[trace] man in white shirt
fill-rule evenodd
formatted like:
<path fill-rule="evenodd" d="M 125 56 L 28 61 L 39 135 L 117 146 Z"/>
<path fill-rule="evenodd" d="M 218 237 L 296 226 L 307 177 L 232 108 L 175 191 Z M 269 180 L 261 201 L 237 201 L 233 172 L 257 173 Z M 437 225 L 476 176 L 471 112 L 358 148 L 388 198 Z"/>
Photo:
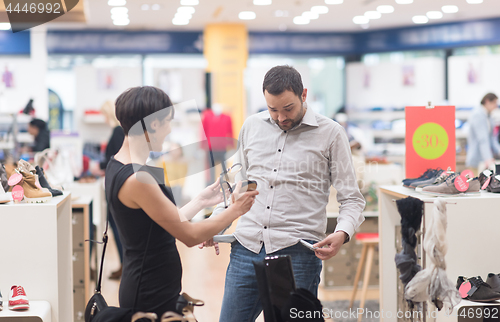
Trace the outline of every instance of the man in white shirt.
<path fill-rule="evenodd" d="M 232 243 L 230 262 L 227 270 L 224 296 L 220 318 L 220 322 L 237 322 L 254 321 L 262 310 L 253 263 L 271 255 L 290 255 L 297 287 L 309 289 L 316 296 L 322 267 L 322 261 L 335 256 L 343 244 L 349 240 L 364 219 L 362 212 L 366 203 L 359 190 L 352 162 L 349 142 L 344 128 L 330 119 L 315 113 L 306 107 L 307 90 L 303 86 L 300 74 L 291 66 L 276 66 L 266 73 L 263 85 L 263 91 L 269 110 L 249 117 L 242 127 L 239 137 L 240 146 L 237 157 L 243 168 L 240 173 L 242 177 L 257 181 L 259 194 L 254 205 L 249 212 L 240 218 L 234 234 L 236 241 Z M 336 188 L 340 211 L 334 233 L 326 236 L 326 209 L 332 185 Z M 300 243 L 301 238 L 305 240 L 321 248 L 313 252 Z"/>

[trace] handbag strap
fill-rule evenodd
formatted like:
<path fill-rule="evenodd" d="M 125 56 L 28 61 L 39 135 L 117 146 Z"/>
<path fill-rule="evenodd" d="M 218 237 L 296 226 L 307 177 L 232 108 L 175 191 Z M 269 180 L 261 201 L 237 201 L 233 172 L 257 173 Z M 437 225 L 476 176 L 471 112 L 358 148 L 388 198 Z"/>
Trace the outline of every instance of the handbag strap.
<path fill-rule="evenodd" d="M 103 269 L 105 255 L 108 239 L 108 234 L 109 218 L 110 212 L 108 209 L 107 213 L 107 217 L 105 229 L 102 240 L 103 248 L 100 266 L 98 279 L 95 292 L 100 294 L 101 290 L 101 286 Z M 141 266 L 140 275 L 136 291 L 134 302 L 134 311 L 137 304 L 138 297 L 144 268 L 151 235 L 153 226 L 153 221 L 151 220 L 149 232 L 145 250 Z M 112 205 L 113 203 L 113 195 L 115 189 L 115 185 L 116 179 L 126 166 L 127 165 L 123 165 L 118 171 L 115 175 L 112 180 L 111 187 L 111 197 L 108 203 Z"/>

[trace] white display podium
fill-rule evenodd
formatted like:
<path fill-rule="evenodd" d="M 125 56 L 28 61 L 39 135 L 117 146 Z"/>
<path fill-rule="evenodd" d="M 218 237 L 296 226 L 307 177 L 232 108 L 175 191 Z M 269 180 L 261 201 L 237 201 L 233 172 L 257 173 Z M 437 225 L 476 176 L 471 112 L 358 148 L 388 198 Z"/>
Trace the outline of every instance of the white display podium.
<path fill-rule="evenodd" d="M 0 245 L 1 249 L 0 286 L 4 301 L 4 311 L 0 313 L 0 318 L 6 314 L 10 317 L 22 312 L 8 311 L 8 298 L 11 286 L 16 285 L 23 286 L 30 301 L 47 301 L 51 308 L 51 322 L 67 322 L 73 320 L 73 275 L 72 246 L 71 193 L 65 192 L 63 196 L 54 197 L 48 203 L 36 204 L 23 203 L 17 204 L 11 202 L 0 206 Z M 31 309 L 23 313 L 33 314 Z"/>
<path fill-rule="evenodd" d="M 15 322 L 51 322 L 51 306 L 49 302 L 45 301 L 30 301 L 30 309 L 22 311 L 14 311 L 8 310 L 8 306 L 6 300 L 4 300 L 4 310 L 0 312 L 0 321 L 4 321 L 9 322 L 9 320 Z"/>
<path fill-rule="evenodd" d="M 447 234 L 448 253 L 445 257 L 448 277 L 455 285 L 458 275 L 470 277 L 480 275 L 485 281 L 488 273 L 500 273 L 500 259 L 497 249 L 500 244 L 500 216 L 498 216 L 498 210 L 500 206 L 500 194 L 481 192 L 480 194 L 469 196 L 453 196 L 445 197 L 447 203 L 447 217 L 448 221 Z M 395 316 L 398 311 L 397 301 L 397 283 L 399 276 L 394 260 L 396 252 L 396 234 L 399 227 L 401 218 L 394 200 L 411 196 L 426 201 L 423 221 L 423 225 L 428 225 L 429 219 L 434 207 L 433 201 L 437 198 L 400 186 L 381 186 L 379 196 L 379 225 L 380 245 L 379 249 L 380 275 L 380 309 Z M 436 321 L 457 321 L 457 317 L 448 317 L 441 311 L 437 316 Z M 482 306 L 485 304 L 466 301 L 462 301 L 461 306 Z M 430 261 L 425 255 L 423 261 L 423 266 Z M 434 310 L 434 305 L 429 305 L 429 310 Z M 395 321 L 398 319 L 390 319 L 386 318 L 385 321 Z M 427 317 L 426 321 L 433 321 L 432 317 Z"/>

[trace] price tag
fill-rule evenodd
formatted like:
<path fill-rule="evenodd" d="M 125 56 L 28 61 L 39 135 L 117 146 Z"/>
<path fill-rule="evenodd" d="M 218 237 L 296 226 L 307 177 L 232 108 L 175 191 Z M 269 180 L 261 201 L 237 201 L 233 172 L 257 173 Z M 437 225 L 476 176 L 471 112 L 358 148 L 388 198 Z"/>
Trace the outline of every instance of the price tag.
<path fill-rule="evenodd" d="M 19 202 L 23 200 L 24 196 L 24 190 L 21 186 L 17 185 L 12 189 L 12 197 L 15 202 Z"/>
<path fill-rule="evenodd" d="M 455 178 L 454 183 L 458 191 L 463 192 L 467 191 L 469 187 L 469 182 L 468 184 L 467 179 L 462 173 L 461 175 Z"/>
<path fill-rule="evenodd" d="M 23 178 L 23 176 L 19 173 L 15 173 L 11 175 L 8 181 L 9 186 L 14 186 L 20 182 Z"/>
<path fill-rule="evenodd" d="M 462 283 L 458 290 L 460 294 L 461 297 L 465 299 L 468 295 L 467 293 L 471 290 L 471 283 L 467 281 L 467 282 Z"/>
<path fill-rule="evenodd" d="M 446 151 L 448 147 L 449 140 L 448 135 L 446 131 L 441 125 L 431 122 L 420 125 L 414 133 L 412 142 L 416 153 L 421 157 L 428 160 L 433 160 L 438 158 L 442 156 Z"/>

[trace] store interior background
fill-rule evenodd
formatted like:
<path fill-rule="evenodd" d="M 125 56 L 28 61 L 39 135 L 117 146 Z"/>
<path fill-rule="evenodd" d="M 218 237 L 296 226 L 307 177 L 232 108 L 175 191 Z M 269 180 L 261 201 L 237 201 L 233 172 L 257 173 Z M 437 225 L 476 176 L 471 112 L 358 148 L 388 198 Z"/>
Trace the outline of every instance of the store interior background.
<path fill-rule="evenodd" d="M 13 138 L 5 133 L 13 120 L 11 114 L 21 111 L 29 100 L 33 99 L 37 117 L 49 121 L 56 145 L 72 150 L 81 170 L 83 154 L 97 161 L 99 148 L 108 141 L 112 130 L 101 115 L 88 112 L 97 111 L 108 100 L 114 101 L 119 94 L 132 86 L 151 85 L 164 89 L 178 107 L 169 141 L 185 146 L 199 142 L 202 136 L 199 117 L 190 112 L 194 109 L 204 110 L 208 104 L 218 103 L 214 98 L 215 82 L 206 83 L 216 73 L 206 73 L 209 63 L 203 52 L 203 31 L 206 25 L 231 23 L 245 26 L 251 43 L 241 78 L 243 89 L 241 113 L 246 117 L 267 108 L 262 92 L 262 81 L 267 70 L 276 65 L 291 64 L 301 73 L 304 85 L 308 90 L 307 107 L 332 119 L 341 108 L 346 110 L 351 134 L 362 144 L 361 154 L 357 156 L 357 171 L 367 201 L 367 231 L 377 231 L 377 204 L 376 187 L 385 184 L 399 184 L 404 177 L 405 137 L 404 106 L 456 105 L 457 170 L 465 168 L 467 118 L 487 92 L 500 93 L 500 17 L 497 0 L 472 1 L 460 0 L 416 0 L 409 4 L 398 4 L 396 0 L 354 1 L 303 1 L 274 0 L 267 6 L 256 5 L 250 0 L 200 0 L 188 25 L 173 25 L 172 18 L 183 0 L 123 0 L 122 5 L 115 6 L 113 0 L 81 0 L 73 15 L 13 35 L 6 25 L 5 8 L 1 8 L 0 53 L 0 74 L 9 69 L 13 76 L 12 87 L 0 81 L 0 160 L 4 158 Z M 229 251 L 228 245 L 221 245 L 221 256 L 215 257 L 212 250 L 189 249 L 179 244 L 184 268 L 184 287 L 187 292 L 206 301 L 207 305 L 199 310 L 199 321 L 216 321 L 221 301 Z M 348 299 L 360 249 L 347 259 L 338 259 L 347 268 L 329 276 L 326 263 L 319 299 L 326 301 Z M 183 185 L 183 195 L 187 201 L 205 187 L 207 174 L 203 172 L 187 177 Z M 396 10 L 366 24 L 355 24 L 352 17 L 376 10 L 379 5 L 392 5 Z M 294 24 L 293 19 L 313 6 L 326 6 L 330 11 L 304 25 Z M 414 24 L 412 17 L 440 10 L 445 5 L 456 5 L 458 13 L 444 13 L 442 19 L 432 19 L 421 25 Z M 117 6 L 128 8 L 129 24 L 122 26 L 114 25 L 109 11 Z M 111 305 L 117 305 L 118 282 L 104 278 L 104 292 Z M 18 116 L 19 132 L 15 140 L 28 144 L 32 138 L 24 132 L 29 118 Z M 105 277 L 119 265 L 116 252 L 112 246 L 105 269 Z M 115 40 L 142 36 L 146 37 L 139 48 L 129 44 L 123 46 Z M 57 93 L 63 108 L 57 112 L 50 109 L 49 90 Z M 378 298 L 377 273 L 367 295 L 375 302 Z M 327 210 L 333 226 L 338 207 L 333 197 Z M 189 163 L 204 160 L 204 150 L 185 156 Z M 156 43 L 158 36 L 171 36 L 171 50 Z M 257 17 L 252 20 L 237 19 L 240 11 L 254 11 Z M 404 31 L 418 35 L 417 44 L 400 38 Z M 285 42 L 282 47 L 264 42 L 266 36 Z M 187 46 L 178 42 L 183 34 L 194 40 Z M 65 37 L 83 40 L 80 44 L 64 44 Z M 236 107 L 222 105 L 223 111 L 231 115 Z M 349 48 L 349 42 L 368 41 Z M 330 43 L 314 42 L 316 36 Z M 27 37 L 15 43 L 11 39 Z M 99 218 L 93 217 L 96 224 L 102 223 Z M 494 115 L 499 126 L 500 116 Z"/>

